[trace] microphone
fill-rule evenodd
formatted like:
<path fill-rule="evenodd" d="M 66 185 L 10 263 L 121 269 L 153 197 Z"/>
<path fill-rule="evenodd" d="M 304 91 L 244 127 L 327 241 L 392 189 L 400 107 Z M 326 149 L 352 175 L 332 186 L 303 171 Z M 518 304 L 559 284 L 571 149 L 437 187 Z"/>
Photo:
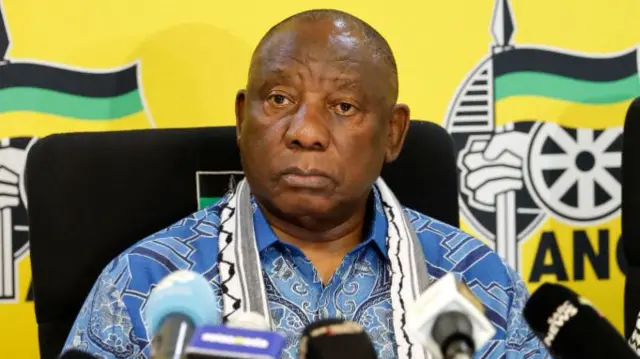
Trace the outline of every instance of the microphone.
<path fill-rule="evenodd" d="M 303 330 L 298 347 L 298 359 L 339 359 L 343 358 L 374 359 L 377 357 L 374 347 L 369 337 L 361 326 L 354 322 L 337 319 L 325 319 L 313 323 L 309 325 Z"/>
<path fill-rule="evenodd" d="M 252 312 L 238 314 L 238 318 L 232 323 L 233 327 L 220 325 L 205 325 L 198 328 L 194 334 L 191 341 L 185 351 L 187 359 L 278 359 L 286 343 L 286 339 L 278 333 L 270 331 L 263 316 Z M 256 321 L 252 323 L 247 321 L 252 319 Z M 244 324 L 251 328 L 243 327 Z"/>
<path fill-rule="evenodd" d="M 448 273 L 433 284 L 424 292 L 420 296 L 407 312 L 407 329 L 435 359 L 454 359 L 471 358 L 476 351 L 495 335 L 495 329 L 484 313 L 484 308 L 482 304 L 466 285 L 456 279 L 453 273 Z"/>
<path fill-rule="evenodd" d="M 190 271 L 182 270 L 172 273 L 161 280 L 151 293 L 147 302 L 145 312 L 145 319 L 149 333 L 152 337 L 151 348 L 151 357 L 157 359 L 172 358 L 180 358 L 183 354 L 185 346 L 191 338 L 196 327 L 206 324 L 212 324 L 220 322 L 219 314 L 215 306 L 215 295 L 211 286 L 202 276 Z"/>
<path fill-rule="evenodd" d="M 590 302 L 564 286 L 546 283 L 540 286 L 532 295 L 525 305 L 523 313 L 525 319 L 536 334 L 550 351 L 553 356 L 566 359 L 579 358 L 598 358 L 639 359 L 627 344 L 624 339 L 608 321 L 600 315 Z"/>
<path fill-rule="evenodd" d="M 59 356 L 59 359 L 96 359 L 98 358 L 88 353 L 75 349 L 71 349 L 67 351 L 66 351 Z"/>

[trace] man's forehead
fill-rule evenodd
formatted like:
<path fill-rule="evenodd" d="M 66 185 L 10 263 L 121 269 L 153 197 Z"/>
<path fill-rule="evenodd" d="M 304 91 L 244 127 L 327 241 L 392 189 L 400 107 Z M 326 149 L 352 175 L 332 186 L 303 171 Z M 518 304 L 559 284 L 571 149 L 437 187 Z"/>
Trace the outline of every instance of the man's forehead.
<path fill-rule="evenodd" d="M 351 22 L 348 22 L 340 18 L 335 19 L 325 18 L 312 20 L 301 20 L 293 21 L 280 25 L 267 35 L 267 41 L 263 41 L 264 47 L 269 47 L 272 43 L 284 40 L 295 40 L 299 43 L 307 45 L 326 45 L 328 41 L 336 45 L 351 47 L 360 45 L 366 37 L 362 27 L 358 26 Z"/>
<path fill-rule="evenodd" d="M 343 72 L 340 77 L 356 79 L 362 76 L 364 72 L 372 71 L 380 65 L 360 34 L 348 28 L 337 26 L 333 23 L 329 28 L 325 23 L 321 23 L 314 27 L 315 23 L 308 26 L 288 26 L 277 31 L 256 51 L 251 65 L 262 72 L 277 74 L 283 74 L 296 65 L 310 66 L 328 64 L 336 70 Z"/>

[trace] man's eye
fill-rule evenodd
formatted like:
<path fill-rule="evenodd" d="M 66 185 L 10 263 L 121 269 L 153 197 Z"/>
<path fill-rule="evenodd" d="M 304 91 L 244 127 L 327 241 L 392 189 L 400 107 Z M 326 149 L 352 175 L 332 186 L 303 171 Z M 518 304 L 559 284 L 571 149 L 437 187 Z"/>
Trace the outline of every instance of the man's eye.
<path fill-rule="evenodd" d="M 356 111 L 356 110 L 355 106 L 349 103 L 343 102 L 335 106 L 335 111 L 339 114 L 343 116 L 348 116 L 353 115 Z"/>
<path fill-rule="evenodd" d="M 286 96 L 279 94 L 276 94 L 269 96 L 268 101 L 274 105 L 279 106 L 283 106 L 287 105 L 291 102 Z"/>

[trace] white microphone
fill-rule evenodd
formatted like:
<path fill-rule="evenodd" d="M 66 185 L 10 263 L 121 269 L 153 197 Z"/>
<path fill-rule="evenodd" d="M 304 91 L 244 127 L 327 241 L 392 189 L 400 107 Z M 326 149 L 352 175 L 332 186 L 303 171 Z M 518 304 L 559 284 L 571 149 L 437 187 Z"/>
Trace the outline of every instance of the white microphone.
<path fill-rule="evenodd" d="M 473 354 L 495 335 L 496 330 L 484 313 L 484 306 L 468 287 L 457 280 L 453 274 L 449 273 L 431 285 L 416 301 L 407 312 L 407 328 L 414 338 L 421 343 L 434 359 L 457 359 L 472 358 Z"/>

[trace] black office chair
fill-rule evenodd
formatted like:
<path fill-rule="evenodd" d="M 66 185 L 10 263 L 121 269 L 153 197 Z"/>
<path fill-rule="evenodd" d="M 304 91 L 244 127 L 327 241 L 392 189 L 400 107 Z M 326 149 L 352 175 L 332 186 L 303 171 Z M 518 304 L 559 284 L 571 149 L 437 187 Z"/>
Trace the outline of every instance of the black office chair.
<path fill-rule="evenodd" d="M 624 126 L 624 135 L 622 157 L 622 232 L 623 250 L 627 265 L 627 271 L 625 280 L 624 317 L 625 336 L 629 338 L 636 324 L 636 319 L 640 311 L 640 98 L 637 98 L 631 105 L 627 113 Z"/>
<path fill-rule="evenodd" d="M 49 136 L 36 143 L 29 153 L 26 169 L 26 188 L 29 204 L 31 258 L 36 311 L 41 357 L 52 358 L 59 354 L 82 304 L 102 269 L 117 255 L 136 242 L 197 210 L 200 202 L 211 201 L 227 192 L 230 172 L 242 171 L 233 126 L 216 128 L 145 130 L 117 132 L 60 134 Z M 458 192 L 453 141 L 443 128 L 433 123 L 413 121 L 404 148 L 398 160 L 384 169 L 383 177 L 404 205 L 458 227 Z"/>

